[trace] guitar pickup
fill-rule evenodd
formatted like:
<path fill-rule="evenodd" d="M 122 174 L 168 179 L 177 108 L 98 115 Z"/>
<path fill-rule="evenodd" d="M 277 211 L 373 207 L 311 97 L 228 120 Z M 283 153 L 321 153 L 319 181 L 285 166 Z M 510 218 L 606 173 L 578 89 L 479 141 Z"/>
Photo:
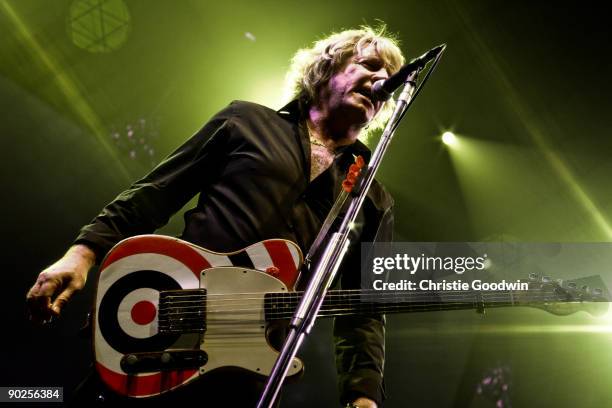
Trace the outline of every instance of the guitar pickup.
<path fill-rule="evenodd" d="M 206 289 L 184 289 L 180 290 L 169 290 L 161 291 L 159 296 L 158 311 L 158 328 L 159 334 L 165 335 L 195 333 L 204 333 L 206 330 L 206 298 L 207 294 Z"/>
<path fill-rule="evenodd" d="M 195 369 L 199 368 L 207 363 L 208 357 L 207 353 L 202 350 L 190 350 L 168 350 L 161 352 L 131 353 L 123 356 L 120 362 L 120 365 L 123 371 L 128 374 L 135 374 L 149 372 L 155 372 L 171 370 L 191 369 Z"/>

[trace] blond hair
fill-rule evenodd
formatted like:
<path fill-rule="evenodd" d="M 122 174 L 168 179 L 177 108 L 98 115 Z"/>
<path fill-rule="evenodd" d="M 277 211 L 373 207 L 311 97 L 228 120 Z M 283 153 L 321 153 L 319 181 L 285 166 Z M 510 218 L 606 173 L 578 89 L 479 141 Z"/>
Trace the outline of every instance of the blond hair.
<path fill-rule="evenodd" d="M 291 60 L 291 64 L 286 76 L 285 94 L 291 98 L 299 98 L 305 101 L 309 105 L 317 100 L 320 91 L 328 82 L 334 73 L 338 71 L 348 59 L 355 55 L 359 55 L 366 47 L 373 45 L 384 64 L 384 68 L 391 74 L 397 72 L 404 62 L 404 58 L 398 45 L 399 41 L 392 35 L 387 34 L 385 25 L 381 24 L 375 28 L 365 25 L 361 26 L 357 29 L 346 30 L 332 34 L 313 43 L 312 47 L 298 50 Z M 374 130 L 382 128 L 392 113 L 394 105 L 393 100 L 389 100 L 383 106 L 376 116 L 361 133 L 360 137 L 365 136 Z"/>

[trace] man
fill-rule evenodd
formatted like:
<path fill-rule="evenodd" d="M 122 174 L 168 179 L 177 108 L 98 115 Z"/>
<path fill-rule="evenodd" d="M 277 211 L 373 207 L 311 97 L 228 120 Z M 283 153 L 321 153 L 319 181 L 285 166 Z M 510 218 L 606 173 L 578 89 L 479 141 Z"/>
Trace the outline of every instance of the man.
<path fill-rule="evenodd" d="M 355 155 L 369 156 L 369 150 L 357 139 L 360 134 L 381 126 L 393 107 L 371 99 L 371 87 L 375 81 L 386 78 L 401 67 L 404 59 L 394 40 L 368 27 L 357 30 L 346 30 L 316 42 L 312 48 L 300 50 L 293 58 L 288 81 L 293 90 L 294 100 L 277 112 L 262 106 L 245 102 L 234 102 L 216 115 L 198 132 L 146 176 L 118 196 L 88 225 L 82 229 L 74 244 L 61 259 L 43 271 L 26 297 L 34 320 L 45 321 L 59 314 L 73 294 L 84 286 L 88 272 L 114 244 L 127 237 L 151 232 L 160 227 L 192 197 L 199 193 L 198 205 L 185 214 L 185 228 L 181 238 L 214 251 L 231 252 L 268 238 L 284 238 L 296 242 L 304 252 L 308 250 L 341 187 L 341 182 Z M 381 315 L 337 318 L 334 328 L 341 403 L 370 408 L 380 406 L 384 397 L 382 377 L 384 353 L 384 320 Z M 392 199 L 376 182 L 370 190 L 352 237 L 353 244 L 341 268 L 343 287 L 359 287 L 359 241 L 390 240 Z M 218 399 L 227 406 L 253 405 L 262 387 L 258 386 L 239 403 L 226 393 Z M 216 391 L 234 377 L 223 378 L 207 388 Z"/>

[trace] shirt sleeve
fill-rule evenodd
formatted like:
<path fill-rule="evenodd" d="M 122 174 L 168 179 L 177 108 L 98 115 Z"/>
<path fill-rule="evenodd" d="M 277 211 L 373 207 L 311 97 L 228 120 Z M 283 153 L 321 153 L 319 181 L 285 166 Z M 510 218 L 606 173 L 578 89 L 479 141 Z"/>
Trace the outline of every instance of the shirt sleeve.
<path fill-rule="evenodd" d="M 366 397 L 376 402 L 380 408 L 385 398 L 385 390 L 383 376 L 385 349 L 385 316 L 381 314 L 368 314 L 364 315 L 337 317 L 334 322 L 334 335 L 336 362 L 341 404 L 343 405 L 360 397 Z M 361 268 L 359 252 L 361 244 L 357 243 L 349 252 L 340 272 L 342 273 L 341 282 L 342 287 L 346 289 L 360 289 Z M 379 220 L 374 231 L 368 231 L 366 225 L 362 234 L 362 241 L 391 241 L 393 229 L 393 215 L 390 208 L 381 215 L 377 216 Z"/>
<path fill-rule="evenodd" d="M 233 108 L 231 104 L 217 114 L 189 139 L 166 158 L 147 175 L 134 183 L 126 190 L 121 193 L 110 203 L 87 225 L 82 228 L 74 243 L 87 245 L 96 253 L 96 262 L 100 263 L 106 253 L 120 240 L 136 235 L 150 233 L 166 224 L 171 216 L 179 210 L 196 194 L 204 189 L 218 173 L 223 164 L 225 147 L 227 143 L 228 130 Z"/>

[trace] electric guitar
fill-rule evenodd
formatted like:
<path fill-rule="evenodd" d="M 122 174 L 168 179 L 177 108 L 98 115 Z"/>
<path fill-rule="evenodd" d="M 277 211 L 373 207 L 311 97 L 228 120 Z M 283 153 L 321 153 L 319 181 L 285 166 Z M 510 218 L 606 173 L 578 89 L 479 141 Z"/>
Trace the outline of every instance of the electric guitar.
<path fill-rule="evenodd" d="M 121 241 L 108 254 L 101 264 L 93 318 L 95 365 L 101 379 L 110 388 L 121 395 L 138 398 L 155 396 L 187 384 L 215 369 L 223 367 L 237 367 L 265 376 L 269 375 L 278 354 L 268 343 L 266 335 L 268 324 L 276 320 L 291 318 L 302 295 L 293 291 L 303 259 L 299 247 L 291 241 L 276 239 L 263 241 L 233 253 L 216 253 L 175 238 L 157 235 L 142 235 Z M 414 312 L 508 306 L 529 306 L 542 308 L 554 314 L 567 314 L 582 310 L 594 314 L 605 312 L 609 306 L 602 289 L 581 287 L 580 281 L 565 283 L 531 277 L 528 291 L 482 292 L 476 298 L 474 292 L 447 292 L 450 302 L 420 292 L 393 293 L 363 290 L 330 290 L 319 313 L 320 317 L 370 313 Z M 303 368 L 303 363 L 296 357 L 289 368 L 288 376 L 297 375 Z"/>

